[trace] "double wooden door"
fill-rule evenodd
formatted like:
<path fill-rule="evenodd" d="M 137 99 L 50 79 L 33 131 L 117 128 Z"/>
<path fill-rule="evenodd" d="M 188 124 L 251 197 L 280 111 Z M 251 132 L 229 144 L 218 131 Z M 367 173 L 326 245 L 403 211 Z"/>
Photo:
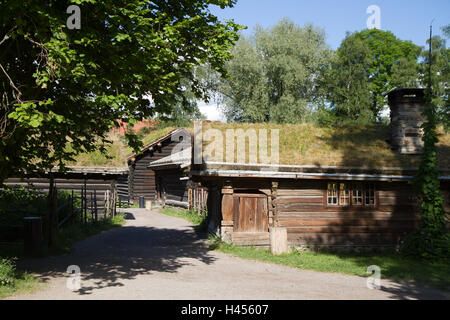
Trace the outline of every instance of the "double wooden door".
<path fill-rule="evenodd" d="M 267 196 L 263 194 L 253 194 L 235 193 L 233 196 L 233 209 L 234 231 L 237 232 L 268 232 L 268 213 Z"/>

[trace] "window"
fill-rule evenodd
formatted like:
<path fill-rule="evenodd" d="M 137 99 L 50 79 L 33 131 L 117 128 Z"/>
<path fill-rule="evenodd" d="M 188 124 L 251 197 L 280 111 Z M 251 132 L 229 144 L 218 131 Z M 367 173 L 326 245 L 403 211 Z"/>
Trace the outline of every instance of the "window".
<path fill-rule="evenodd" d="M 358 183 L 353 185 L 352 198 L 352 204 L 355 205 L 362 205 L 363 203 L 363 189 L 362 184 Z"/>
<path fill-rule="evenodd" d="M 365 205 L 374 205 L 375 203 L 375 198 L 374 185 L 372 184 L 368 184 L 367 186 L 366 184 L 365 195 Z"/>
<path fill-rule="evenodd" d="M 338 205 L 338 198 L 337 183 L 328 183 L 327 200 L 327 204 L 330 205 Z"/>
<path fill-rule="evenodd" d="M 375 187 L 373 183 L 355 183 L 351 184 L 343 182 L 329 182 L 327 188 L 327 205 L 340 206 L 368 206 L 375 205 Z"/>
<path fill-rule="evenodd" d="M 347 183 L 339 183 L 339 205 L 346 206 L 346 205 L 350 205 L 350 191 Z"/>

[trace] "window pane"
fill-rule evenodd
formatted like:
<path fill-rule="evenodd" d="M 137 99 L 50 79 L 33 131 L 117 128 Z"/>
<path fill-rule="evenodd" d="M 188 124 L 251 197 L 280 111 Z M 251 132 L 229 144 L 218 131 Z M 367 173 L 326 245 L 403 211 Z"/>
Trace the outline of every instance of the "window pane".
<path fill-rule="evenodd" d="M 356 185 L 355 183 L 353 187 L 352 198 L 352 204 L 355 205 L 361 205 L 363 204 L 363 200 L 362 185 L 358 183 Z"/>
<path fill-rule="evenodd" d="M 350 203 L 350 192 L 347 184 L 345 183 L 340 183 L 339 186 L 339 197 L 340 205 L 349 205 Z"/>
<path fill-rule="evenodd" d="M 372 184 L 367 184 L 365 192 L 365 204 L 368 205 L 374 205 L 375 203 L 375 198 L 374 185 Z"/>
<path fill-rule="evenodd" d="M 327 203 L 330 205 L 337 205 L 338 198 L 337 195 L 337 184 L 335 183 L 328 183 L 327 198 Z"/>

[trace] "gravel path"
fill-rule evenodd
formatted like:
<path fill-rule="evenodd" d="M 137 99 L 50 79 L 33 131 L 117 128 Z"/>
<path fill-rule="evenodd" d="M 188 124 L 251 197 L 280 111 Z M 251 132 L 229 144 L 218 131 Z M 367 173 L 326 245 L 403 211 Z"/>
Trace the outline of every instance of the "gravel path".
<path fill-rule="evenodd" d="M 184 220 L 141 209 L 128 209 L 126 226 L 108 231 L 79 242 L 72 254 L 48 258 L 23 260 L 19 263 L 19 267 L 30 271 L 47 283 L 42 290 L 34 293 L 11 297 L 7 299 L 216 299 L 450 299 L 449 295 L 433 289 L 418 287 L 411 283 L 401 284 L 382 279 L 381 290 L 366 288 L 366 278 L 360 277 L 303 270 L 266 263 L 241 259 L 218 252 L 208 250 L 205 240 L 199 239 L 189 224 Z M 81 289 L 74 291 L 68 289 L 66 285 L 68 277 L 66 270 L 69 265 L 78 265 L 81 270 Z"/>

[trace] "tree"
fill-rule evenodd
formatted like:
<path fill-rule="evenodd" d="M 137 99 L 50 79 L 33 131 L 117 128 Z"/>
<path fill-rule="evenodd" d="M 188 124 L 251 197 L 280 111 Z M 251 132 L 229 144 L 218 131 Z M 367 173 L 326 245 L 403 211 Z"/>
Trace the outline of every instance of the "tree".
<path fill-rule="evenodd" d="M 97 140 L 107 143 L 106 132 L 120 120 L 131 122 L 159 114 L 170 114 L 174 105 L 189 106 L 189 101 L 184 94 L 187 88 L 198 98 L 206 99 L 206 91 L 193 73 L 196 66 L 207 63 L 222 75 L 227 74 L 223 64 L 231 58 L 230 51 L 238 37 L 238 32 L 242 27 L 231 21 L 222 22 L 208 10 L 210 5 L 218 5 L 222 8 L 233 6 L 236 0 L 187 0 L 182 2 L 173 0 L 140 1 L 136 0 L 81 0 L 73 1 L 81 8 L 81 30 L 67 28 L 66 21 L 69 16 L 66 11 L 69 4 L 64 1 L 25 1 L 12 0 L 3 2 L 0 17 L 0 180 L 19 171 L 50 168 L 57 164 L 61 166 L 79 152 L 93 151 L 98 148 Z M 129 144 L 137 149 L 140 143 L 129 133 Z"/>
<path fill-rule="evenodd" d="M 447 131 L 450 127 L 450 113 L 449 92 L 450 88 L 449 84 L 450 74 L 450 50 L 446 45 L 446 40 L 438 36 L 434 36 L 431 40 L 432 49 L 431 64 L 432 76 L 431 80 L 433 89 L 432 101 L 436 109 L 436 115 L 438 123 L 443 124 Z M 423 87 L 427 85 L 427 78 L 429 63 L 430 63 L 428 50 L 424 49 L 421 54 L 422 60 L 421 66 L 422 82 Z M 430 45 L 430 39 L 426 42 Z"/>
<path fill-rule="evenodd" d="M 348 34 L 338 50 L 338 61 L 334 68 L 339 70 L 331 80 L 337 85 L 332 95 L 332 102 L 336 104 L 338 109 L 346 109 L 354 103 L 362 103 L 360 108 L 367 110 L 367 100 L 366 96 L 369 92 L 371 118 L 376 120 L 387 101 L 387 95 L 394 87 L 415 86 L 414 83 L 419 81 L 419 75 L 417 65 L 417 60 L 421 49 L 411 42 L 398 39 L 392 32 L 375 29 L 371 29 Z M 350 85 L 356 88 L 354 96 L 350 95 Z M 365 69 L 365 80 L 361 78 L 361 71 Z"/>
<path fill-rule="evenodd" d="M 297 26 L 286 18 L 272 28 L 268 29 L 257 27 L 253 36 L 240 39 L 233 51 L 234 58 L 226 65 L 230 78 L 218 89 L 224 97 L 223 103 L 225 114 L 229 121 L 269 122 L 283 123 L 300 121 L 305 118 L 311 106 L 318 98 L 317 80 L 330 61 L 331 51 L 325 42 L 325 37 L 322 31 L 310 25 L 303 28 Z"/>
<path fill-rule="evenodd" d="M 374 120 L 373 115 L 370 111 L 370 106 L 371 102 L 370 97 L 369 81 L 367 77 L 368 69 L 370 62 L 370 50 L 365 42 L 358 38 L 352 37 L 346 37 L 334 56 L 330 69 L 326 71 L 326 76 L 322 78 L 321 88 L 324 95 L 330 103 L 331 110 L 334 116 L 332 121 L 370 122 Z"/>
<path fill-rule="evenodd" d="M 436 91 L 434 86 L 440 82 L 435 80 L 441 77 L 440 73 L 435 71 L 440 69 L 433 68 L 440 56 L 432 53 L 433 48 L 442 48 L 440 38 L 431 38 L 431 31 L 428 43 L 429 48 L 427 57 L 423 52 L 424 59 L 426 57 L 422 70 L 424 75 L 423 82 L 427 84 L 426 97 L 426 106 L 424 109 L 423 114 L 426 120 L 422 125 L 423 133 L 424 149 L 419 169 L 412 182 L 418 196 L 420 211 L 421 223 L 418 229 L 409 234 L 402 249 L 405 254 L 421 258 L 440 258 L 449 259 L 450 255 L 450 236 L 447 232 L 447 228 L 446 213 L 444 207 L 444 200 L 440 189 L 439 172 L 436 155 L 437 155 L 436 145 L 439 140 L 437 136 L 438 112 L 438 108 L 434 101 L 439 101 L 440 95 L 440 87 Z"/>

